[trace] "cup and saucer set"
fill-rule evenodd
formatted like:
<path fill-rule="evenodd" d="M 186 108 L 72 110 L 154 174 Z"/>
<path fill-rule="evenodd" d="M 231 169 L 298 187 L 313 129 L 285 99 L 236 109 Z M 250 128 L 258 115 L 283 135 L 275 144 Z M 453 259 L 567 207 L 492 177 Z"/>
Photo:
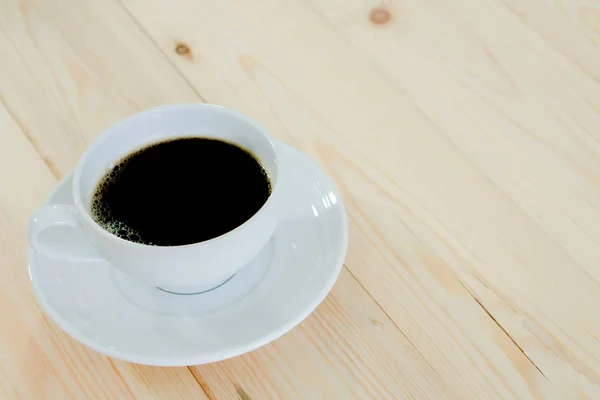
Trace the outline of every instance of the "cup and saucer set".
<path fill-rule="evenodd" d="M 333 183 L 314 162 L 297 150 L 273 138 L 256 122 L 230 109 L 208 104 L 178 104 L 154 108 L 127 117 L 106 130 L 84 153 L 72 174 L 63 179 L 29 221 L 28 266 L 34 293 L 44 312 L 66 333 L 88 347 L 108 356 L 135 363 L 160 366 L 187 366 L 219 361 L 254 350 L 280 337 L 301 322 L 321 303 L 333 286 L 342 268 L 348 244 L 348 223 L 342 200 Z M 127 240 L 104 229 L 92 215 L 92 199 L 101 179 L 120 160 L 146 146 L 183 137 L 197 137 L 221 140 L 245 149 L 256 157 L 270 179 L 271 191 L 259 210 L 239 226 L 214 238 L 184 245 L 151 245 Z"/>

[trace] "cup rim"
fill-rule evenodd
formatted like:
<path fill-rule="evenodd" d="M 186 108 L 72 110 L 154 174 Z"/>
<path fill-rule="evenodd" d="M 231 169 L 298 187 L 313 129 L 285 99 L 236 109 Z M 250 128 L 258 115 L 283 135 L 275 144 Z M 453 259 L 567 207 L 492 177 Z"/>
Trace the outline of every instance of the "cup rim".
<path fill-rule="evenodd" d="M 280 177 L 280 163 L 276 143 L 264 127 L 251 118 L 235 110 L 219 105 L 207 103 L 178 103 L 157 106 L 128 115 L 105 129 L 86 149 L 82 154 L 75 169 L 73 176 L 72 194 L 77 211 L 85 221 L 101 235 L 109 239 L 114 240 L 123 245 L 143 249 L 180 249 L 210 245 L 234 235 L 256 220 L 274 200 Z M 203 241 L 181 245 L 166 246 L 162 245 L 151 245 L 128 241 L 113 234 L 101 227 L 92 217 L 83 205 L 80 190 L 80 182 L 83 166 L 92 153 L 99 147 L 101 143 L 109 137 L 115 129 L 134 120 L 147 117 L 152 114 L 179 109 L 201 109 L 222 112 L 247 124 L 263 135 L 270 145 L 273 151 L 277 176 L 275 180 L 271 179 L 271 193 L 265 202 L 257 212 L 246 221 L 232 230 L 213 238 Z"/>

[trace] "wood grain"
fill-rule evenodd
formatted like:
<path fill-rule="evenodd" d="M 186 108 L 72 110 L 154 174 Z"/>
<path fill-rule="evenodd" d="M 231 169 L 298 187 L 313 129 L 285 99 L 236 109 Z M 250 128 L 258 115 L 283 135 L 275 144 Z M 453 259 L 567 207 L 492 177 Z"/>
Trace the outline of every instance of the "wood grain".
<path fill-rule="evenodd" d="M 462 0 L 452 3 L 436 0 L 291 0 L 283 3 L 270 0 L 192 0 L 54 1 L 0 2 L 0 167 L 0 238 L 2 298 L 9 306 L 0 331 L 0 387 L 8 398 L 391 399 L 600 399 L 600 318 L 595 311 L 600 303 L 600 156 L 600 85 L 600 8 L 596 2 L 580 0 Z M 163 369 L 134 366 L 102 357 L 69 340 L 42 316 L 32 297 L 24 267 L 25 220 L 61 176 L 69 172 L 83 149 L 105 126 L 136 110 L 162 103 L 200 100 L 222 104 L 252 116 L 278 137 L 305 151 L 337 181 L 347 205 L 352 231 L 346 267 L 329 297 L 303 324 L 274 343 L 240 358 L 190 369 Z"/>
<path fill-rule="evenodd" d="M 199 97 L 156 48 L 116 1 L 68 1 L 3 1 L 0 16 L 0 50 L 2 57 L 0 89 L 5 106 L 57 176 L 63 176 L 72 170 L 84 148 L 104 129 L 121 118 L 138 110 L 169 102 L 199 101 Z"/>
<path fill-rule="evenodd" d="M 0 294 L 3 310 L 0 326 L 0 399 L 62 399 L 207 398 L 203 390 L 188 369 L 147 368 L 109 359 L 79 345 L 65 335 L 43 315 L 33 296 L 26 266 L 26 238 L 25 223 L 28 217 L 45 199 L 60 177 L 68 173 L 89 141 L 107 125 L 139 108 L 162 102 L 197 99 L 195 93 L 169 65 L 117 3 L 106 3 L 93 9 L 95 2 L 72 2 L 72 14 L 61 7 L 69 7 L 65 2 L 52 4 L 1 2 L 0 7 L 0 101 L 0 229 Z M 95 49 L 87 47 L 86 38 L 97 42 L 112 35 L 114 40 Z M 130 50 L 134 55 L 116 62 L 114 58 L 127 55 Z M 155 79 L 162 74 L 169 83 Z M 146 73 L 149 64 L 158 69 Z"/>
<path fill-rule="evenodd" d="M 298 327 L 274 343 L 256 351 L 233 360 L 202 366 L 194 367 L 194 373 L 212 398 L 223 399 L 236 399 L 242 392 L 252 399 L 346 399 L 350 398 L 381 399 L 442 398 L 455 399 L 460 398 L 445 379 L 437 374 L 433 368 L 381 309 L 374 304 L 365 291 L 350 273 L 344 270 L 330 295 L 314 314 Z M 430 382 L 424 386 L 420 376 L 430 376 Z"/>

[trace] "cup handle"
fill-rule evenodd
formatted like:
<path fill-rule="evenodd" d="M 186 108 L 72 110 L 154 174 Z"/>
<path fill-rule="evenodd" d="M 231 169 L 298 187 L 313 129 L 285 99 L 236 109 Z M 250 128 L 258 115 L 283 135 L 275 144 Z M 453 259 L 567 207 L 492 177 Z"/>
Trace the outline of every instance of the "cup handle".
<path fill-rule="evenodd" d="M 58 226 L 65 226 L 78 231 L 82 236 L 84 233 L 82 227 L 77 217 L 77 213 L 76 208 L 70 205 L 56 204 L 51 205 L 44 205 L 33 214 L 29 220 L 28 231 L 29 243 L 34 250 L 51 258 L 56 258 L 68 261 L 92 261 L 103 260 L 98 254 L 90 252 L 89 254 L 74 254 L 67 250 L 60 251 L 42 243 L 39 239 L 40 234 L 47 229 L 51 229 Z"/>

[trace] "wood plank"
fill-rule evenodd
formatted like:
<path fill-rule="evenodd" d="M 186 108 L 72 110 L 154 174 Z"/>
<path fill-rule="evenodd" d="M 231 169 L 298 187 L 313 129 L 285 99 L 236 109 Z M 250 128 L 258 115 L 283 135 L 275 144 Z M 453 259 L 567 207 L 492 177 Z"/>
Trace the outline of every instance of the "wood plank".
<path fill-rule="evenodd" d="M 399 331 L 388 317 L 372 300 L 356 280 L 347 270 L 343 270 L 337 284 L 322 305 L 301 325 L 273 343 L 241 357 L 218 363 L 194 367 L 194 373 L 212 399 L 249 398 L 254 399 L 454 399 L 460 398 L 443 378 L 437 374 L 409 340 Z M 428 376 L 431 381 L 426 385 L 422 380 L 422 376 Z"/>
<path fill-rule="evenodd" d="M 159 1 L 127 0 L 123 3 L 207 101 L 221 103 L 252 115 L 275 134 L 296 144 L 320 162 L 340 185 L 348 203 L 352 232 L 347 267 L 425 358 L 461 398 L 533 398 L 578 394 L 594 396 L 597 392 L 594 355 L 586 357 L 584 378 L 567 377 L 563 383 L 556 373 L 550 381 L 504 331 L 470 285 L 478 281 L 509 299 L 518 317 L 530 322 L 543 317 L 538 329 L 552 332 L 562 319 L 584 324 L 589 333 L 597 332 L 597 320 L 584 320 L 567 299 L 577 287 L 577 300 L 590 306 L 600 299 L 597 285 L 567 252 L 502 191 L 476 162 L 449 138 L 444 126 L 423 111 L 412 93 L 395 84 L 394 76 L 387 76 L 377 64 L 353 44 L 345 30 L 365 36 L 361 44 L 401 59 L 403 50 L 384 47 L 396 36 L 405 34 L 407 50 L 420 51 L 408 22 L 386 31 L 368 22 L 373 3 L 322 3 L 333 10 L 342 9 L 338 27 L 310 2 L 236 1 L 225 2 L 181 0 L 175 9 Z M 217 366 L 198 368 L 210 389 L 223 385 L 219 376 L 245 365 L 244 361 L 234 360 Z M 430 111 L 451 119 L 461 113 L 447 114 L 435 97 L 446 89 L 435 80 L 419 91 L 419 99 L 432 98 Z M 495 147 L 499 150 L 494 161 L 500 169 L 518 170 L 516 166 L 498 157 L 505 150 L 503 141 L 480 133 L 478 141 L 491 140 L 481 158 L 490 158 Z M 278 377 L 279 366 L 266 353 L 255 353 L 265 377 Z M 434 28 L 438 15 L 431 4 L 421 6 L 425 27 Z M 547 366 L 564 372 L 570 368 L 567 360 L 548 354 Z M 455 123 L 464 125 L 463 142 L 468 143 L 476 133 L 464 118 Z M 411 64 L 411 72 L 419 77 L 419 67 L 428 73 L 430 66 L 422 59 Z M 566 331 L 590 342 L 577 327 L 564 327 Z M 537 155 L 523 144 L 517 155 Z M 183 57 L 174 50 L 178 43 L 188 47 Z M 258 393 L 268 393 L 256 383 L 250 388 Z M 460 38 L 448 38 L 450 44 L 460 45 Z M 305 369 L 297 368 L 293 375 L 307 374 Z M 553 320 L 546 316 L 555 310 L 558 314 Z M 532 174 L 545 168 L 541 161 Z M 282 384 L 276 388 L 286 394 L 286 385 Z M 540 342 L 530 345 L 543 352 Z M 446 98 L 453 108 L 461 106 Z M 420 82 L 432 78 L 424 74 Z M 424 386 L 429 376 L 422 376 Z"/>
<path fill-rule="evenodd" d="M 4 195 L 0 196 L 0 287 L 4 313 L 0 334 L 1 358 L 0 397 L 26 399 L 127 399 L 142 398 L 171 399 L 208 398 L 188 368 L 150 368 L 112 360 L 87 349 L 70 339 L 42 314 L 33 296 L 26 268 L 26 238 L 25 223 L 29 215 L 41 204 L 60 177 L 68 173 L 85 147 L 103 128 L 135 110 L 162 103 L 178 101 L 196 101 L 200 99 L 116 2 L 68 2 L 1 2 L 0 7 L 0 99 L 17 118 L 12 118 L 5 106 L 0 104 L 0 184 Z"/>
<path fill-rule="evenodd" d="M 600 126 L 600 89 L 594 67 L 600 65 L 597 36 L 590 36 L 588 17 L 595 11 L 582 2 L 513 1 L 501 2 L 463 1 L 463 7 L 451 7 L 444 1 L 388 3 L 388 13 L 397 17 L 397 22 L 378 30 L 365 18 L 377 4 L 355 1 L 341 4 L 333 1 L 310 2 L 353 46 L 400 91 L 407 94 L 436 127 L 516 206 L 516 212 L 529 227 L 514 229 L 512 242 L 497 234 L 498 244 L 483 250 L 487 243 L 474 235 L 463 241 L 471 254 L 482 258 L 473 266 L 487 274 L 462 280 L 469 290 L 552 382 L 570 393 L 581 391 L 593 399 L 600 394 L 600 341 L 600 317 L 590 318 L 587 308 L 600 302 L 598 261 L 600 257 L 600 216 L 598 206 L 600 163 L 597 131 Z M 500 260 L 498 251 L 503 248 L 502 256 L 512 251 L 511 259 Z M 494 15 L 493 19 L 473 18 L 473 15 Z M 479 266 L 487 258 L 491 261 L 484 269 Z M 493 229 L 486 228 L 482 233 L 494 234 Z M 465 268 L 454 268 L 457 274 L 463 273 Z"/>
<path fill-rule="evenodd" d="M 10 193 L 10 196 L 0 196 L 0 257 L 2 261 L 0 271 L 0 301 L 3 306 L 2 325 L 4 329 L 0 330 L 0 391 L 2 398 L 17 399 L 132 399 L 139 398 L 172 399 L 207 398 L 201 387 L 187 368 L 149 368 L 109 359 L 76 343 L 43 315 L 33 295 L 26 267 L 26 237 L 25 220 L 44 199 L 57 182 L 33 147 L 4 107 L 0 105 L 0 185 L 4 193 Z"/>
<path fill-rule="evenodd" d="M 82 151 L 102 130 L 123 117 L 139 110 L 166 103 L 202 100 L 185 81 L 116 1 L 67 1 L 5 1 L 0 4 L 0 52 L 2 59 L 0 66 L 0 92 L 5 105 L 56 175 L 65 175 L 74 167 Z"/>

